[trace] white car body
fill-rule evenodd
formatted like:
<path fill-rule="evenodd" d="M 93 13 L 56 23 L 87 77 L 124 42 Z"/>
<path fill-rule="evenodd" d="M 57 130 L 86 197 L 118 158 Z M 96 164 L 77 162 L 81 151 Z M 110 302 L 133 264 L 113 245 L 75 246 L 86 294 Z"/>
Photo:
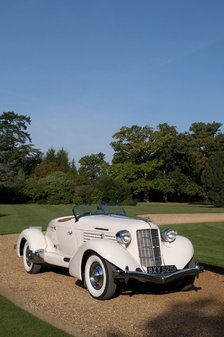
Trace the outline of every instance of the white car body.
<path fill-rule="evenodd" d="M 39 227 L 31 227 L 22 231 L 19 236 L 17 243 L 17 256 L 23 256 L 24 269 L 29 273 L 35 273 L 39 271 L 42 264 L 46 263 L 67 268 L 71 275 L 83 281 L 92 296 L 98 299 L 108 299 L 112 297 L 119 284 L 127 283 L 130 278 L 153 284 L 166 285 L 181 281 L 183 286 L 192 283 L 202 269 L 193 262 L 194 250 L 192 244 L 188 239 L 169 230 L 165 234 L 161 234 L 158 226 L 150 221 L 146 220 L 127 217 L 123 212 L 112 211 L 110 207 L 109 213 L 105 207 L 100 204 L 94 211 L 82 212 L 73 211 L 74 216 L 61 217 L 50 221 L 45 232 Z"/>

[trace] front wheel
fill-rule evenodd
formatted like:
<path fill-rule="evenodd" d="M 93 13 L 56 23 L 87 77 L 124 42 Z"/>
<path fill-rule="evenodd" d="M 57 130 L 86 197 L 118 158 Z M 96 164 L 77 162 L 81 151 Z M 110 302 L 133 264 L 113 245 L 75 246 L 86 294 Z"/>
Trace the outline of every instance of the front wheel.
<path fill-rule="evenodd" d="M 30 258 L 30 254 L 31 250 L 30 249 L 27 240 L 24 246 L 23 255 L 23 264 L 26 271 L 31 274 L 34 274 L 39 272 L 41 268 L 41 264 L 37 264 L 33 263 L 31 259 Z"/>
<path fill-rule="evenodd" d="M 110 263 L 98 255 L 96 254 L 91 254 L 88 258 L 86 262 L 85 269 L 85 283 L 90 294 L 93 297 L 100 300 L 106 300 L 112 298 L 115 293 L 117 286 L 112 276 L 112 271 L 115 267 Z"/>

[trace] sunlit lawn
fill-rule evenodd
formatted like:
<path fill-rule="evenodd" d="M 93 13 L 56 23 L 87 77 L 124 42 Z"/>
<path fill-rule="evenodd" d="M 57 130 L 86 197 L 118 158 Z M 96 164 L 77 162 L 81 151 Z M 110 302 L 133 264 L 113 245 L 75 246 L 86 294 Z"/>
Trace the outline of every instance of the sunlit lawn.
<path fill-rule="evenodd" d="M 56 328 L 38 319 L 32 315 L 25 311 L 19 308 L 2 296 L 0 294 L 0 336 L 3 337 L 37 337 L 67 337 L 71 336 L 63 331 Z"/>
<path fill-rule="evenodd" d="M 51 205 L 29 204 L 7 205 L 0 204 L 0 234 L 19 233 L 21 230 L 30 226 L 41 226 L 45 229 L 50 219 L 66 215 L 71 215 L 73 205 Z M 134 216 L 142 214 L 153 214 L 186 213 L 224 213 L 224 208 L 215 208 L 208 205 L 202 205 L 179 203 L 140 203 L 136 206 L 125 206 L 124 208 L 129 216 Z"/>

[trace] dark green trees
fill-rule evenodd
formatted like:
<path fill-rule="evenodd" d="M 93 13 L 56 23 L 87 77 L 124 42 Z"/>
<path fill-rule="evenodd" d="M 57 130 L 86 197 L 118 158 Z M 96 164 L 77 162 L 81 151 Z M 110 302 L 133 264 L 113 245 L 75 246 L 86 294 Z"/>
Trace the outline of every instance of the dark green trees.
<path fill-rule="evenodd" d="M 217 152 L 216 154 L 212 155 L 209 159 L 207 163 L 204 172 L 203 170 L 202 180 L 208 192 L 208 197 L 212 204 L 213 204 L 217 207 L 221 207 L 224 206 L 224 152 Z"/>
<path fill-rule="evenodd" d="M 192 124 L 188 131 L 180 133 L 175 126 L 171 126 L 166 123 L 160 124 L 156 127 L 133 125 L 129 127 L 124 126 L 113 135 L 112 147 L 114 151 L 113 159 L 111 164 L 105 161 L 105 156 L 102 152 L 83 156 L 79 161 L 79 167 L 77 171 L 74 161 L 70 162 L 68 152 L 62 148 L 57 151 L 51 147 L 44 156 L 40 151 L 34 148 L 30 135 L 27 130 L 31 122 L 30 117 L 12 112 L 4 112 L 0 117 L 0 202 L 22 202 L 26 201 L 37 202 L 57 203 L 96 202 L 100 200 L 121 203 L 125 200 L 131 203 L 135 201 L 204 201 L 209 200 L 217 206 L 224 205 L 224 199 L 223 192 L 224 188 L 223 171 L 224 135 L 221 130 L 222 124 L 217 122 L 207 123 L 200 122 Z"/>
<path fill-rule="evenodd" d="M 131 127 L 123 127 L 113 136 L 114 140 L 111 144 L 115 152 L 112 163 L 111 169 L 113 177 L 117 177 L 127 182 L 131 189 L 134 197 L 139 200 L 162 201 L 201 201 L 206 199 L 206 192 L 202 183 L 201 177 L 206 164 L 211 156 L 218 151 L 224 150 L 224 136 L 220 129 L 222 125 L 216 122 L 208 123 L 201 123 L 193 123 L 188 131 L 184 133 L 178 133 L 176 127 L 168 125 L 167 123 L 159 124 L 156 129 L 146 126 L 142 127 L 135 125 Z"/>
<path fill-rule="evenodd" d="M 21 197 L 19 190 L 26 177 L 29 176 L 32 170 L 41 160 L 42 155 L 40 151 L 34 148 L 31 139 L 30 135 L 27 131 L 27 128 L 31 121 L 30 117 L 24 115 L 20 115 L 13 112 L 4 112 L 0 117 L 0 201 L 5 202 L 11 200 L 18 201 Z"/>

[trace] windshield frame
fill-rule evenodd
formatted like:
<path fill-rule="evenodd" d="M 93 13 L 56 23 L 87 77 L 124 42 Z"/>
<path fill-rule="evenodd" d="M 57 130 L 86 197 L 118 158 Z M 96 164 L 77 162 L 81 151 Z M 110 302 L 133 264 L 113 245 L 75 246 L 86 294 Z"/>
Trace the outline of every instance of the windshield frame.
<path fill-rule="evenodd" d="M 125 211 L 123 207 L 118 205 L 113 205 L 102 203 L 98 203 L 100 204 L 85 204 L 77 205 L 73 207 L 72 211 L 77 222 L 81 217 L 82 217 L 94 215 L 106 215 L 110 216 L 114 215 L 121 216 L 127 216 Z"/>

